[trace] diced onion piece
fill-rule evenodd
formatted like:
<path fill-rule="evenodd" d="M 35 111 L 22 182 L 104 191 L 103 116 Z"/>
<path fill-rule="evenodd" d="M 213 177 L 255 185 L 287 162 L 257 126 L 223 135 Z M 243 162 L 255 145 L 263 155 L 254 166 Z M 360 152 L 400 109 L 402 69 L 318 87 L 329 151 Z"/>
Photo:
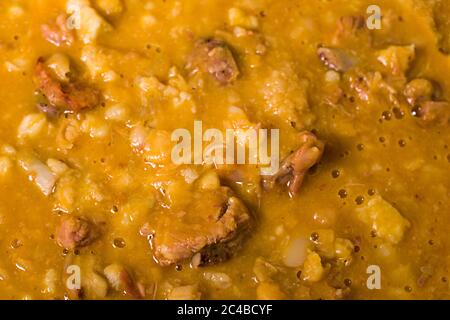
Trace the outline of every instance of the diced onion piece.
<path fill-rule="evenodd" d="M 38 114 L 30 114 L 24 117 L 18 129 L 18 138 L 21 139 L 28 137 L 36 137 L 44 127 L 47 122 L 46 118 L 44 114 L 36 113 Z"/>
<path fill-rule="evenodd" d="M 93 299 L 105 298 L 108 292 L 108 284 L 104 277 L 103 277 L 93 270 L 91 270 L 88 274 L 81 278 L 82 280 L 82 287 L 86 289 L 87 295 Z"/>
<path fill-rule="evenodd" d="M 199 176 L 197 172 L 194 169 L 188 168 L 187 169 L 181 170 L 181 174 L 184 178 L 186 183 L 191 184 L 195 181 L 196 181 Z"/>
<path fill-rule="evenodd" d="M 287 249 L 283 260 L 284 264 L 288 267 L 298 267 L 302 265 L 306 259 L 308 242 L 306 238 L 301 237 L 292 240 Z"/>
<path fill-rule="evenodd" d="M 155 17 L 154 16 L 150 14 L 145 14 L 141 19 L 141 23 L 144 28 L 146 27 L 150 27 L 155 25 L 157 21 Z"/>
<path fill-rule="evenodd" d="M 90 115 L 86 117 L 86 118 L 81 124 L 81 131 L 89 134 L 91 138 L 98 139 L 102 139 L 107 138 L 110 133 L 110 128 L 108 124 L 102 119 L 97 118 L 91 115 Z"/>
<path fill-rule="evenodd" d="M 36 158 L 32 156 L 20 156 L 18 160 L 19 164 L 45 196 L 49 196 L 53 191 L 56 181 L 56 177 L 52 172 L 49 167 Z"/>
<path fill-rule="evenodd" d="M 107 108 L 105 112 L 105 119 L 110 120 L 117 121 L 121 121 L 126 120 L 126 118 L 128 114 L 128 110 L 126 106 L 122 104 L 116 104 Z"/>
<path fill-rule="evenodd" d="M 130 136 L 131 146 L 138 151 L 142 151 L 144 148 L 146 140 L 146 138 L 148 134 L 148 129 L 141 125 L 137 125 L 131 132 Z"/>
<path fill-rule="evenodd" d="M 16 154 L 16 150 L 13 146 L 7 144 L 3 145 L 0 149 L 0 152 L 5 153 L 3 154 L 8 155 L 12 156 Z"/>
<path fill-rule="evenodd" d="M 199 189 L 206 190 L 215 190 L 219 188 L 220 186 L 220 180 L 216 172 L 214 171 L 209 171 L 204 174 L 197 180 L 198 186 Z"/>
<path fill-rule="evenodd" d="M 59 177 L 66 172 L 69 168 L 65 163 L 59 160 L 55 159 L 48 159 L 47 161 L 47 165 L 56 176 Z"/>
<path fill-rule="evenodd" d="M 0 156 L 0 176 L 3 176 L 7 174 L 10 170 L 12 166 L 12 162 L 11 161 L 8 157 L 4 156 Z"/>
<path fill-rule="evenodd" d="M 232 280 L 231 279 L 227 274 L 218 272 L 205 272 L 203 276 L 211 285 L 218 289 L 225 289 L 229 288 L 232 284 Z"/>
<path fill-rule="evenodd" d="M 253 273 L 254 271 L 256 277 L 259 282 L 265 282 L 273 280 L 271 279 L 280 271 L 275 266 L 270 263 L 266 261 L 261 257 L 258 257 L 255 261 L 255 263 L 253 267 Z"/>
<path fill-rule="evenodd" d="M 125 286 L 121 277 L 122 272 L 126 272 L 125 271 L 124 267 L 118 264 L 111 264 L 104 269 L 104 273 L 107 279 L 111 286 L 114 290 L 120 291 L 124 290 Z"/>
<path fill-rule="evenodd" d="M 108 31 L 112 29 L 111 25 L 102 18 L 95 9 L 91 7 L 89 1 L 79 0 L 69 0 L 66 7 L 67 9 L 67 13 L 75 17 L 76 22 L 75 27 L 79 36 L 85 44 L 93 43 L 101 32 Z"/>
<path fill-rule="evenodd" d="M 201 294 L 198 289 L 197 285 L 189 285 L 187 286 L 183 286 L 174 288 L 170 293 L 167 298 L 169 300 L 200 300 L 201 296 Z"/>
<path fill-rule="evenodd" d="M 340 74 L 337 72 L 333 70 L 328 70 L 325 75 L 325 80 L 328 82 L 339 82 L 340 80 Z"/>

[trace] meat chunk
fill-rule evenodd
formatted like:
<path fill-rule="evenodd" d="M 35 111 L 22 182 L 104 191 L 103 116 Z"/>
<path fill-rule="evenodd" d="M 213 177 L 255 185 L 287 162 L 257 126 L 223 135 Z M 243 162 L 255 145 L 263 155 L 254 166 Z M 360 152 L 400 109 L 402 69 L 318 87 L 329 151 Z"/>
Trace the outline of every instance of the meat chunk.
<path fill-rule="evenodd" d="M 138 283 L 134 279 L 129 271 L 123 266 L 119 264 L 111 264 L 104 269 L 104 273 L 107 279 L 110 284 L 115 290 L 120 291 L 129 296 L 135 299 L 142 299 L 145 295 L 144 288 Z"/>
<path fill-rule="evenodd" d="M 92 243 L 98 236 L 97 231 L 95 225 L 84 217 L 78 217 L 67 215 L 62 218 L 59 226 L 56 233 L 57 237 L 57 242 L 60 246 L 64 248 L 73 250 L 73 249 L 86 246 Z"/>
<path fill-rule="evenodd" d="M 276 182 L 288 185 L 290 197 L 296 195 L 299 191 L 305 176 L 309 169 L 319 162 L 324 152 L 324 143 L 321 141 L 312 133 L 306 131 L 299 134 L 299 139 L 301 144 L 298 149 L 284 160 L 281 167 L 277 173 L 268 179 L 269 184 Z"/>
<path fill-rule="evenodd" d="M 70 46 L 74 41 L 74 35 L 73 31 L 68 28 L 66 23 L 67 19 L 67 14 L 62 14 L 58 16 L 54 25 L 45 24 L 41 26 L 41 32 L 44 38 L 49 42 L 58 47 L 64 45 Z"/>
<path fill-rule="evenodd" d="M 215 39 L 209 39 L 205 40 L 201 40 L 196 44 L 195 48 L 188 61 L 187 68 L 193 74 L 200 72 L 208 73 L 213 76 L 218 83 L 222 85 L 226 85 L 231 83 L 236 80 L 239 75 L 239 70 L 232 52 L 225 42 Z"/>
<path fill-rule="evenodd" d="M 72 81 L 66 84 L 55 79 L 45 64 L 43 58 L 39 58 L 35 68 L 35 80 L 39 91 L 45 96 L 49 103 L 49 105 L 64 111 L 78 112 L 84 109 L 88 109 L 97 106 L 100 102 L 100 95 L 99 91 L 84 84 Z"/>
<path fill-rule="evenodd" d="M 420 104 L 420 109 L 418 113 L 419 118 L 426 124 L 431 125 L 435 124 L 442 125 L 448 125 L 450 121 L 450 106 L 448 102 L 442 101 L 428 101 Z"/>
<path fill-rule="evenodd" d="M 165 266 L 177 263 L 195 256 L 199 260 L 195 264 L 200 266 L 219 263 L 232 257 L 239 248 L 245 236 L 248 232 L 252 224 L 252 217 L 245 205 L 225 186 L 214 190 L 204 190 L 196 195 L 188 210 L 181 212 L 163 212 L 155 221 L 155 227 L 153 231 L 152 246 L 154 250 L 154 258 L 161 265 Z"/>
<path fill-rule="evenodd" d="M 329 69 L 334 70 L 340 72 L 344 72 L 350 69 L 354 65 L 354 61 L 350 55 L 340 49 L 322 47 L 318 49 L 317 53 L 320 59 Z"/>

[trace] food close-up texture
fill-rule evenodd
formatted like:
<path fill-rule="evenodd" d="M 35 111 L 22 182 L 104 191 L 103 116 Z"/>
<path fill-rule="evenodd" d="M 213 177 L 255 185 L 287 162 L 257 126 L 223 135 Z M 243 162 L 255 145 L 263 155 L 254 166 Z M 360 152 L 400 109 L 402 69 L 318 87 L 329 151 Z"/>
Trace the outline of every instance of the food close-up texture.
<path fill-rule="evenodd" d="M 1 0 L 0 9 L 0 299 L 94 299 L 203 300 L 230 299 L 295 300 L 344 299 L 450 299 L 450 0 L 15 0 Z M 262 164 L 251 146 L 277 156 Z"/>

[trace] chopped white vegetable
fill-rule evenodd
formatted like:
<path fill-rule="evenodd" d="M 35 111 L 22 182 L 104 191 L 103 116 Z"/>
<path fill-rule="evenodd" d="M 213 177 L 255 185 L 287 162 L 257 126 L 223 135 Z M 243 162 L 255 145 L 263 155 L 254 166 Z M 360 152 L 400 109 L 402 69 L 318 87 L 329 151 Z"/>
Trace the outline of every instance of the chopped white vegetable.
<path fill-rule="evenodd" d="M 27 173 L 29 177 L 36 185 L 42 192 L 45 196 L 49 196 L 53 191 L 57 178 L 52 172 L 49 167 L 36 158 L 32 156 L 26 155 L 22 155 L 18 157 L 18 162 L 21 168 Z"/>

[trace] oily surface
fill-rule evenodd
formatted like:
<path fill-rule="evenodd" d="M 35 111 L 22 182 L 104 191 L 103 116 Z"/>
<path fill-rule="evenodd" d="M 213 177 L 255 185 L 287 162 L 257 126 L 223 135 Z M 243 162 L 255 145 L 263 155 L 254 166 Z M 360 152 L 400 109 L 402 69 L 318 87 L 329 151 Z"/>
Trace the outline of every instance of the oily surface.
<path fill-rule="evenodd" d="M 2 0 L 0 10 L 0 299 L 132 299 L 376 299 L 446 299 L 450 297 L 449 253 L 450 193 L 449 107 L 450 91 L 449 23 L 450 7 L 446 1 L 284 0 L 127 0 L 123 1 Z M 204 128 L 279 128 L 281 160 L 298 149 L 300 189 L 294 192 L 285 186 L 286 180 L 260 177 L 258 168 L 248 165 L 175 165 L 171 160 L 171 132 L 182 127 L 191 131 L 195 120 L 202 121 Z M 368 30 L 366 9 L 375 2 L 381 9 L 383 19 L 380 30 Z M 67 266 L 78 266 L 81 271 L 81 289 L 67 289 Z M 381 288 L 369 290 L 367 267 L 374 266 L 381 274 Z M 67 18 L 81 11 L 80 25 L 68 29 Z M 316 152 L 306 158 L 307 150 Z"/>

